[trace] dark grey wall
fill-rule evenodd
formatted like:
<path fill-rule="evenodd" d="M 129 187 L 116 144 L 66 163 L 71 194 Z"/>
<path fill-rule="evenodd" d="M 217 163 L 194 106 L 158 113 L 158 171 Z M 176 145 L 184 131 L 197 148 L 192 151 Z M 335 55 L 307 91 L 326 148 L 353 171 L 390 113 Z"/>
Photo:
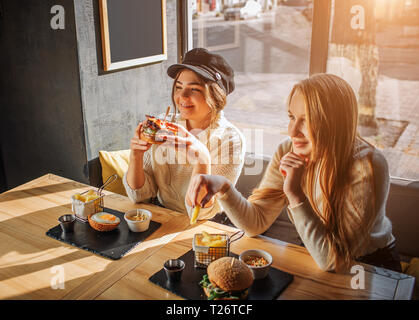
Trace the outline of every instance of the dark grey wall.
<path fill-rule="evenodd" d="M 6 190 L 7 189 L 6 178 L 4 171 L 3 162 L 3 161 L 1 146 L 0 147 L 0 193 Z"/>
<path fill-rule="evenodd" d="M 168 61 L 108 73 L 103 71 L 98 0 L 0 0 L 2 7 L 0 26 L 0 45 L 2 69 L 0 76 L 0 100 L 1 112 L 0 145 L 8 189 L 50 172 L 86 183 L 94 183 L 100 173 L 97 160 L 99 150 L 116 150 L 129 148 L 129 142 L 136 126 L 147 114 L 163 113 L 171 102 L 170 96 L 172 81 L 166 74 L 167 66 L 177 62 L 178 45 L 176 0 L 167 0 L 167 33 Z M 62 5 L 65 9 L 65 30 L 51 30 L 50 21 L 53 16 L 50 12 L 53 5 Z"/>
<path fill-rule="evenodd" d="M 0 80 L 1 132 L 0 137 L 7 187 L 10 188 L 50 172 L 80 181 L 87 182 L 86 154 L 79 82 L 79 75 L 73 5 L 73 0 L 1 0 L 2 10 L 0 24 L 0 55 L 1 67 Z M 65 9 L 65 29 L 56 31 L 51 28 L 50 21 L 53 16 L 50 12 L 53 5 L 62 5 Z"/>

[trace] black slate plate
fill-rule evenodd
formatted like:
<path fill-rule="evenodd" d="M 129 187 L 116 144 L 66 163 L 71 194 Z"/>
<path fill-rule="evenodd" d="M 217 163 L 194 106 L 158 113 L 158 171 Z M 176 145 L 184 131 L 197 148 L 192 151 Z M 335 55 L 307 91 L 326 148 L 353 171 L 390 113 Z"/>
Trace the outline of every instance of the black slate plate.
<path fill-rule="evenodd" d="M 119 211 L 104 207 L 103 211 L 111 213 L 118 217 L 121 221 L 117 228 L 108 232 L 100 232 L 93 229 L 88 222 L 84 223 L 79 221 L 76 219 L 73 233 L 63 233 L 60 225 L 55 226 L 46 232 L 46 235 L 55 239 L 113 260 L 117 260 L 121 258 L 125 255 L 137 245 L 143 241 L 160 227 L 161 223 L 150 221 L 150 227 L 144 232 L 131 232 L 124 218 L 124 213 Z"/>
<path fill-rule="evenodd" d="M 199 283 L 202 279 L 203 275 L 206 274 L 206 269 L 194 268 L 194 254 L 192 249 L 178 259 L 185 261 L 185 268 L 182 273 L 181 281 L 172 283 L 168 281 L 163 268 L 148 279 L 150 281 L 167 290 L 183 298 L 191 300 L 208 300 L 203 290 L 199 285 Z M 271 267 L 268 276 L 263 279 L 255 280 L 249 291 L 248 300 L 275 300 L 280 294 L 293 280 L 293 275 Z M 230 256 L 238 258 L 238 254 L 230 253 Z"/>

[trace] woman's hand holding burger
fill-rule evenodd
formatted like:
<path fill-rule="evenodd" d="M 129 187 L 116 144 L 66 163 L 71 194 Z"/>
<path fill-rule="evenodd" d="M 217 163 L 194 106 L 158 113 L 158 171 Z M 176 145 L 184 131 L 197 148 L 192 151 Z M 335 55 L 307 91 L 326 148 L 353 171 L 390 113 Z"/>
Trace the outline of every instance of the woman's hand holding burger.
<path fill-rule="evenodd" d="M 279 169 L 284 177 L 284 182 L 283 189 L 285 194 L 289 200 L 290 206 L 294 206 L 304 201 L 306 198 L 301 186 L 301 182 L 302 178 L 308 159 L 293 152 L 289 152 L 281 158 L 280 163 Z"/>
<path fill-rule="evenodd" d="M 145 176 L 143 166 L 143 158 L 144 154 L 151 146 L 151 144 L 141 139 L 140 135 L 142 127 L 146 121 L 139 124 L 135 130 L 134 136 L 130 142 L 130 162 L 128 167 L 127 176 L 126 175 L 128 185 L 133 189 L 137 189 L 142 187 L 145 182 Z"/>
<path fill-rule="evenodd" d="M 184 127 L 178 124 L 173 123 L 172 125 L 177 128 L 177 135 L 166 135 L 162 137 L 165 141 L 165 146 L 172 147 L 178 150 L 182 149 L 186 151 L 186 156 L 189 163 L 195 164 L 200 163 L 198 164 L 211 165 L 211 159 L 209 151 L 206 146 Z"/>
<path fill-rule="evenodd" d="M 142 129 L 142 126 L 145 124 L 146 120 L 144 121 L 139 123 L 135 131 L 134 137 L 131 138 L 130 145 L 131 153 L 131 157 L 137 158 L 140 157 L 142 158 L 144 154 L 151 146 L 151 144 L 146 141 L 145 141 L 140 138 L 140 134 Z"/>

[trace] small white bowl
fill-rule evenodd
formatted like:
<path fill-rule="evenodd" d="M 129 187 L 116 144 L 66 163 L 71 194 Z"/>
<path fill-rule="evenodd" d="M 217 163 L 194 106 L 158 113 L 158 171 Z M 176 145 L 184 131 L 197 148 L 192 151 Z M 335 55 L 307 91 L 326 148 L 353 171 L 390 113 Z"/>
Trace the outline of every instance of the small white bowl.
<path fill-rule="evenodd" d="M 143 209 L 134 209 L 127 211 L 124 216 L 124 218 L 128 225 L 129 229 L 133 232 L 142 232 L 146 231 L 149 227 L 150 222 L 152 217 L 152 213 L 150 211 Z M 138 214 L 136 213 L 145 215 L 146 217 L 145 219 L 141 221 L 136 221 L 128 218 L 136 215 Z"/>
<path fill-rule="evenodd" d="M 250 249 L 252 250 L 247 250 L 241 253 L 239 257 L 239 260 L 246 263 L 247 257 L 252 256 L 263 257 L 268 262 L 266 265 L 262 266 L 251 266 L 247 264 L 246 264 L 251 270 L 253 274 L 255 280 L 260 279 L 262 279 L 266 277 L 268 273 L 273 260 L 272 256 L 267 252 L 263 250 L 255 249 Z"/>

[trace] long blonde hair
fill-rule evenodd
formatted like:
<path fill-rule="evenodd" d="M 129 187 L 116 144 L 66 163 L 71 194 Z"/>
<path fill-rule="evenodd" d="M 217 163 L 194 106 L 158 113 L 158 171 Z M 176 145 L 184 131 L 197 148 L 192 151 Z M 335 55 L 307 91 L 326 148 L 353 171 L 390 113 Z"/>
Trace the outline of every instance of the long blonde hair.
<path fill-rule="evenodd" d="M 365 234 L 370 231 L 374 217 L 367 217 L 361 212 L 356 212 L 349 217 L 345 212 L 345 199 L 351 196 L 349 188 L 350 178 L 350 170 L 354 162 L 356 139 L 362 139 L 357 132 L 358 108 L 355 94 L 348 83 L 335 75 L 327 74 L 317 74 L 296 84 L 291 91 L 288 100 L 288 105 L 297 90 L 304 98 L 308 132 L 312 145 L 310 160 L 302 180 L 302 187 L 314 211 L 326 228 L 329 246 L 329 261 L 335 261 L 335 270 L 342 270 L 349 266 L 352 259 L 351 255 L 356 249 L 353 243 L 353 236 L 358 233 Z M 280 185 L 278 189 L 266 188 L 254 190 L 249 200 L 282 198 L 286 197 Z M 316 179 L 318 179 L 323 207 L 320 211 L 315 199 L 315 191 Z"/>

